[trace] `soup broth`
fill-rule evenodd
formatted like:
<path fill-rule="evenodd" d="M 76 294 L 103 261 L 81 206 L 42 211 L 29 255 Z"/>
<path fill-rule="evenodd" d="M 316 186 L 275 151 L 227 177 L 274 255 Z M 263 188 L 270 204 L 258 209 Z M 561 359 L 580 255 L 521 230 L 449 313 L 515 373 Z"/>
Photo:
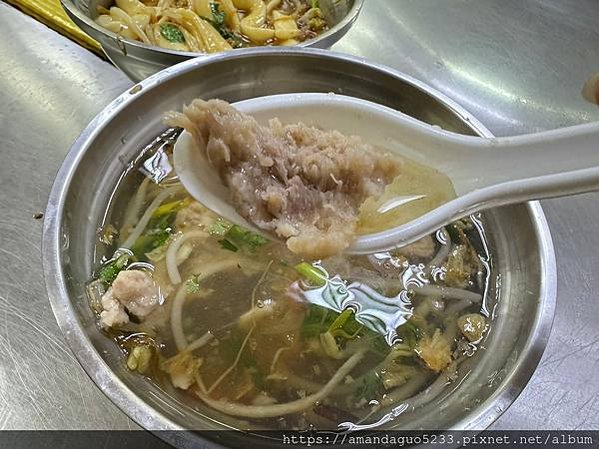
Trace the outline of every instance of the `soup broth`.
<path fill-rule="evenodd" d="M 172 139 L 177 130 L 171 130 L 146 149 L 124 177 L 98 241 L 97 254 L 104 255 L 88 288 L 92 308 L 97 312 L 99 326 L 123 349 L 123 363 L 130 369 L 167 388 L 177 388 L 211 411 L 211 416 L 227 425 L 264 429 L 317 429 L 364 428 L 378 422 L 391 409 L 418 398 L 415 403 L 435 399 L 448 382 L 457 382 L 457 366 L 479 350 L 492 325 L 485 296 L 491 274 L 491 256 L 485 251 L 483 226 L 479 216 L 461 220 L 409 246 L 393 251 L 362 256 L 340 255 L 316 262 L 303 261 L 282 243 L 270 241 L 223 220 L 192 199 L 180 185 L 170 163 Z"/>

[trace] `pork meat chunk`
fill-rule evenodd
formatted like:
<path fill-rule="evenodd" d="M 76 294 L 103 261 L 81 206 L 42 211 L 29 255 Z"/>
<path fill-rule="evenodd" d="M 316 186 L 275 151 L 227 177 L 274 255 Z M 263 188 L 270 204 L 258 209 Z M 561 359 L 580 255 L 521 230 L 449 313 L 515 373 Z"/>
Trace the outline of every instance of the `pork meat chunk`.
<path fill-rule="evenodd" d="M 359 208 L 366 198 L 382 194 L 384 187 L 398 175 L 401 163 L 387 154 L 378 151 L 355 136 L 346 136 L 336 131 L 326 131 L 300 123 L 284 125 L 277 119 L 272 119 L 267 126 L 262 126 L 253 118 L 238 111 L 226 102 L 219 100 L 204 101 L 196 99 L 180 113 L 171 113 L 168 120 L 170 124 L 183 127 L 190 132 L 215 168 L 224 184 L 229 187 L 232 202 L 240 214 L 260 228 L 286 240 L 290 250 L 304 257 L 313 259 L 327 257 L 342 251 L 350 245 L 354 237 L 358 220 Z"/>
<path fill-rule="evenodd" d="M 149 274 L 139 270 L 126 270 L 120 272 L 114 281 L 112 285 L 106 292 L 102 298 L 101 303 L 104 310 L 100 313 L 100 322 L 103 327 L 115 327 L 129 322 L 129 313 L 142 320 L 150 314 L 161 302 L 161 294 L 160 289 Z"/>

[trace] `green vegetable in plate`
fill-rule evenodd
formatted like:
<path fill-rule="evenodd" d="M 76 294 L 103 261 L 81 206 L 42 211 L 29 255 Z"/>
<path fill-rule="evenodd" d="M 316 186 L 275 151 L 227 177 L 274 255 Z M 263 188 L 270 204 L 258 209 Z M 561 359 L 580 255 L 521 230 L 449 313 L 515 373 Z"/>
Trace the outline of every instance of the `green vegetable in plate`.
<path fill-rule="evenodd" d="M 356 338 L 361 330 L 363 329 L 363 325 L 359 324 L 354 317 L 354 311 L 347 309 L 340 313 L 327 331 L 329 333 L 334 337 L 340 337 L 349 340 Z"/>
<path fill-rule="evenodd" d="M 225 233 L 219 243 L 223 249 L 236 252 L 241 248 L 247 249 L 253 252 L 268 242 L 266 239 L 260 235 L 245 229 L 237 225 L 232 225 Z"/>
<path fill-rule="evenodd" d="M 219 245 L 220 243 L 222 249 L 228 250 L 233 252 L 237 252 L 239 249 L 237 246 L 228 240 L 224 239 L 220 240 L 219 241 Z"/>
<path fill-rule="evenodd" d="M 397 331 L 400 338 L 403 344 L 408 345 L 411 349 L 415 348 L 418 343 L 422 338 L 424 334 L 423 330 L 415 323 L 413 319 L 410 319 L 404 324 L 399 327 Z"/>
<path fill-rule="evenodd" d="M 165 23 L 160 25 L 160 34 L 168 41 L 174 43 L 181 43 L 185 42 L 185 38 L 183 34 L 179 28 L 175 25 L 169 23 Z"/>
<path fill-rule="evenodd" d="M 226 19 L 226 14 L 224 11 L 220 11 L 220 4 L 211 1 L 210 6 L 212 16 L 211 18 L 201 17 L 207 21 L 218 31 L 220 35 L 230 43 L 232 47 L 237 48 L 245 46 L 245 43 L 242 37 L 232 31 L 227 27 L 225 23 Z"/>
<path fill-rule="evenodd" d="M 309 284 L 313 286 L 318 287 L 325 285 L 327 278 L 326 273 L 315 266 L 307 262 L 303 262 L 295 266 L 295 270 L 301 275 L 304 280 L 308 281 Z"/>
<path fill-rule="evenodd" d="M 176 217 L 178 211 L 188 206 L 192 202 L 189 197 L 184 199 L 170 202 L 162 205 L 155 210 L 146 228 L 145 233 L 138 238 L 134 243 L 131 248 L 137 260 L 146 261 L 150 258 L 147 254 L 156 255 L 156 250 L 163 247 L 173 234 L 173 227 Z"/>
<path fill-rule="evenodd" d="M 175 210 L 169 213 L 156 218 L 152 218 L 148 224 L 147 231 L 135 241 L 131 248 L 136 258 L 143 261 L 147 259 L 146 255 L 165 244 L 169 239 L 173 232 L 172 226 L 176 216 Z"/>
<path fill-rule="evenodd" d="M 224 236 L 230 228 L 231 228 L 232 224 L 223 219 L 219 217 L 212 225 L 209 230 L 209 231 L 211 235 L 220 236 Z"/>
<path fill-rule="evenodd" d="M 128 252 L 120 255 L 113 259 L 109 262 L 101 269 L 99 274 L 98 279 L 108 286 L 111 285 L 121 271 L 126 268 L 127 265 L 131 256 Z"/>
<path fill-rule="evenodd" d="M 323 307 L 311 304 L 305 317 L 300 330 L 300 334 L 301 338 L 306 339 L 318 337 L 322 333 L 326 332 L 327 330 L 335 320 L 337 314 Z"/>
<path fill-rule="evenodd" d="M 368 401 L 381 396 L 382 392 L 385 391 L 383 384 L 380 377 L 378 373 L 374 371 L 368 373 L 361 379 L 360 384 L 355 393 L 355 397 L 358 399 L 362 398 Z"/>
<path fill-rule="evenodd" d="M 166 215 L 170 215 L 190 205 L 191 200 L 188 196 L 187 198 L 180 200 L 170 202 L 162 205 L 156 209 L 152 215 L 152 218 L 160 218 Z"/>
<path fill-rule="evenodd" d="M 194 275 L 193 275 L 187 280 L 186 285 L 186 289 L 189 294 L 191 294 L 199 292 L 201 287 L 200 286 L 199 277 L 200 279 L 200 274 L 196 274 Z"/>
<path fill-rule="evenodd" d="M 210 3 L 210 7 L 212 14 L 212 18 L 213 22 L 220 26 L 224 25 L 226 17 L 226 13 L 222 11 L 220 11 L 220 6 L 218 3 L 212 2 Z"/>

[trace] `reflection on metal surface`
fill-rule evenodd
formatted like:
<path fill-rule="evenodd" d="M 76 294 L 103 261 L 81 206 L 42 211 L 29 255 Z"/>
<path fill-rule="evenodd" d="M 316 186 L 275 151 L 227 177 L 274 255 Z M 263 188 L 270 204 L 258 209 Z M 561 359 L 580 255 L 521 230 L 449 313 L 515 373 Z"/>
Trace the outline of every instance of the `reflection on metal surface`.
<path fill-rule="evenodd" d="M 599 4 L 593 0 L 566 1 L 560 0 L 532 1 L 510 0 L 465 0 L 457 2 L 391 0 L 366 2 L 358 21 L 345 38 L 334 46 L 333 50 L 362 55 L 397 68 L 428 83 L 451 97 L 480 119 L 497 135 L 512 135 L 599 120 L 599 109 L 581 98 L 580 89 L 587 78 L 599 69 Z"/>
<path fill-rule="evenodd" d="M 42 221 L 32 218 L 33 214 L 44 209 L 53 178 L 71 143 L 91 118 L 107 103 L 131 84 L 123 75 L 91 53 L 4 3 L 0 3 L 0 21 L 4 34 L 12 38 L 0 40 L 0 58 L 2 62 L 0 77 L 1 100 L 0 121 L 2 139 L 0 173 L 2 217 L 0 221 L 0 361 L 0 429 L 127 429 L 137 427 L 97 389 L 77 363 L 56 324 L 44 287 L 40 252 Z"/>
<path fill-rule="evenodd" d="M 413 310 L 407 290 L 403 289 L 394 297 L 387 297 L 365 284 L 360 282 L 348 283 L 338 275 L 331 277 L 320 265 L 318 269 L 324 273 L 323 279 L 324 285 L 320 287 L 310 288 L 300 288 L 297 283 L 291 287 L 298 296 L 309 303 L 340 313 L 350 309 L 353 313 L 356 321 L 377 334 L 384 335 L 386 343 L 392 346 L 397 343 L 397 334 L 396 329 L 407 322 L 412 315 Z"/>
<path fill-rule="evenodd" d="M 368 424 L 357 424 L 350 422 L 343 422 L 338 425 L 339 429 L 344 431 L 351 432 L 364 430 L 375 429 L 388 423 L 392 421 L 403 413 L 410 408 L 408 404 L 404 403 L 399 405 L 395 407 L 388 413 L 383 416 L 375 422 Z"/>

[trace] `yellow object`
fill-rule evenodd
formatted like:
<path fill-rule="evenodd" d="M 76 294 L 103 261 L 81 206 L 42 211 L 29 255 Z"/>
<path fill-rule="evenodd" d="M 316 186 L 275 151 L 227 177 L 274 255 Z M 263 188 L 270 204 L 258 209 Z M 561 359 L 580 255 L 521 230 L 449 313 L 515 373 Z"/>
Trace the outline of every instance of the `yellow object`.
<path fill-rule="evenodd" d="M 86 34 L 72 22 L 62 7 L 59 0 L 8 0 L 8 2 L 19 8 L 24 12 L 83 46 L 103 56 L 99 43 Z"/>

